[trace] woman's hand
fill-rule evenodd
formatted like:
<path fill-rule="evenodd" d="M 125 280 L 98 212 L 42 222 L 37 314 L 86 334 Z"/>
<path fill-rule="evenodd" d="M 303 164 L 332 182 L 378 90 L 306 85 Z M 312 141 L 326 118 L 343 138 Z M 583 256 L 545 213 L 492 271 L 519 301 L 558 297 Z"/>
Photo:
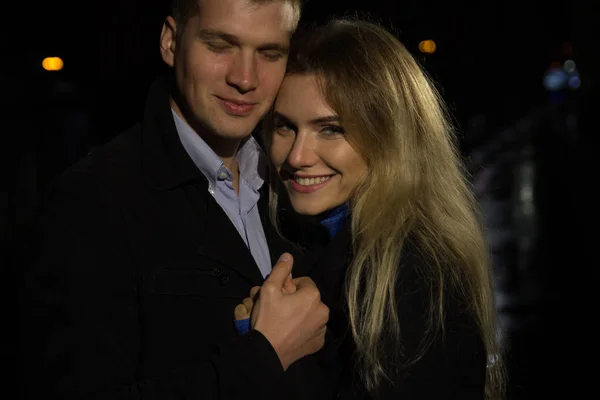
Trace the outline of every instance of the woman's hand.
<path fill-rule="evenodd" d="M 251 289 L 250 293 L 250 297 L 245 298 L 240 305 L 239 303 L 234 310 L 234 316 L 236 321 L 238 321 L 250 318 L 254 304 L 254 300 L 259 291 L 260 286 L 256 286 Z"/>

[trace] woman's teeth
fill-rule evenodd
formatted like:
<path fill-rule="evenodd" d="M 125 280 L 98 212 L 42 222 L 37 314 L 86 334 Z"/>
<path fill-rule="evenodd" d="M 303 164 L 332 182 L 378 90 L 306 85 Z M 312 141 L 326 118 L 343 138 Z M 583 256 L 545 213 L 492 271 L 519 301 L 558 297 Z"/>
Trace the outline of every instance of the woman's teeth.
<path fill-rule="evenodd" d="M 331 176 L 312 178 L 304 178 L 296 177 L 295 175 L 294 179 L 297 184 L 304 186 L 310 186 L 322 183 L 330 179 L 332 177 Z"/>

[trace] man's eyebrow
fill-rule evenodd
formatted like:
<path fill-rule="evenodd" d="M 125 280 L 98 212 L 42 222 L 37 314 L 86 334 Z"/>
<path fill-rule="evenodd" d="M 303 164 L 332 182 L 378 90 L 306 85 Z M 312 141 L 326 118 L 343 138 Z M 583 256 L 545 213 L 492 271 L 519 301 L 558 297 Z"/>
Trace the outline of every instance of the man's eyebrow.
<path fill-rule="evenodd" d="M 224 40 L 233 44 L 237 44 L 241 41 L 234 35 L 229 34 L 221 31 L 215 30 L 203 29 L 198 32 L 198 36 L 202 39 L 220 39 Z"/>
<path fill-rule="evenodd" d="M 289 50 L 289 46 L 279 43 L 274 42 L 272 43 L 267 43 L 263 44 L 257 48 L 259 51 L 263 51 L 274 50 L 279 52 L 283 54 L 288 54 Z"/>
<path fill-rule="evenodd" d="M 216 39 L 223 40 L 233 45 L 240 45 L 241 41 L 237 36 L 224 32 L 217 30 L 205 29 L 199 31 L 198 35 L 201 39 L 206 40 L 214 40 Z M 289 47 L 288 45 L 276 42 L 272 42 L 268 43 L 264 43 L 259 46 L 258 50 L 262 51 L 267 50 L 275 50 L 287 54 L 289 51 Z"/>

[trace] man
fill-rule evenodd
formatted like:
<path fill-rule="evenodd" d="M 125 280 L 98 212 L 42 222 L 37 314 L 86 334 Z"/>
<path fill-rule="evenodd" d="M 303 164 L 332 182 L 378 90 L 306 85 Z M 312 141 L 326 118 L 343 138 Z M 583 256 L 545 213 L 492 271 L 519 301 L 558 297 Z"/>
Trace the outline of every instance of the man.
<path fill-rule="evenodd" d="M 22 338 L 28 354 L 24 366 L 31 397 L 71 398 L 184 399 L 282 398 L 285 370 L 296 361 L 321 349 L 329 310 L 321 302 L 313 282 L 301 279 L 292 295 L 284 290 L 293 260 L 283 258 L 271 271 L 271 266 L 286 248 L 267 222 L 263 153 L 250 134 L 271 105 L 284 75 L 290 37 L 299 19 L 300 0 L 175 0 L 172 14 L 165 21 L 160 40 L 160 53 L 172 72 L 172 79 L 158 80 L 151 87 L 142 121 L 68 170 L 53 184 L 45 202 L 40 223 L 40 246 L 27 280 Z M 233 322 L 233 310 L 254 285 L 262 285 L 258 323 L 248 335 L 237 336 Z"/>

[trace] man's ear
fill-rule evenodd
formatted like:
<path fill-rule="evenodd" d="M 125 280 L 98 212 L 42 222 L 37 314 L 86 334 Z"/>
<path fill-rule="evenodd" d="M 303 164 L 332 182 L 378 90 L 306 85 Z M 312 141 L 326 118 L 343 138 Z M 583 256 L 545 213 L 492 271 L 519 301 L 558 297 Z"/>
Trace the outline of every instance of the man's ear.
<path fill-rule="evenodd" d="M 160 49 L 161 55 L 164 61 L 168 66 L 172 67 L 174 66 L 176 43 L 176 23 L 172 16 L 168 16 L 164 21 L 160 39 Z"/>

